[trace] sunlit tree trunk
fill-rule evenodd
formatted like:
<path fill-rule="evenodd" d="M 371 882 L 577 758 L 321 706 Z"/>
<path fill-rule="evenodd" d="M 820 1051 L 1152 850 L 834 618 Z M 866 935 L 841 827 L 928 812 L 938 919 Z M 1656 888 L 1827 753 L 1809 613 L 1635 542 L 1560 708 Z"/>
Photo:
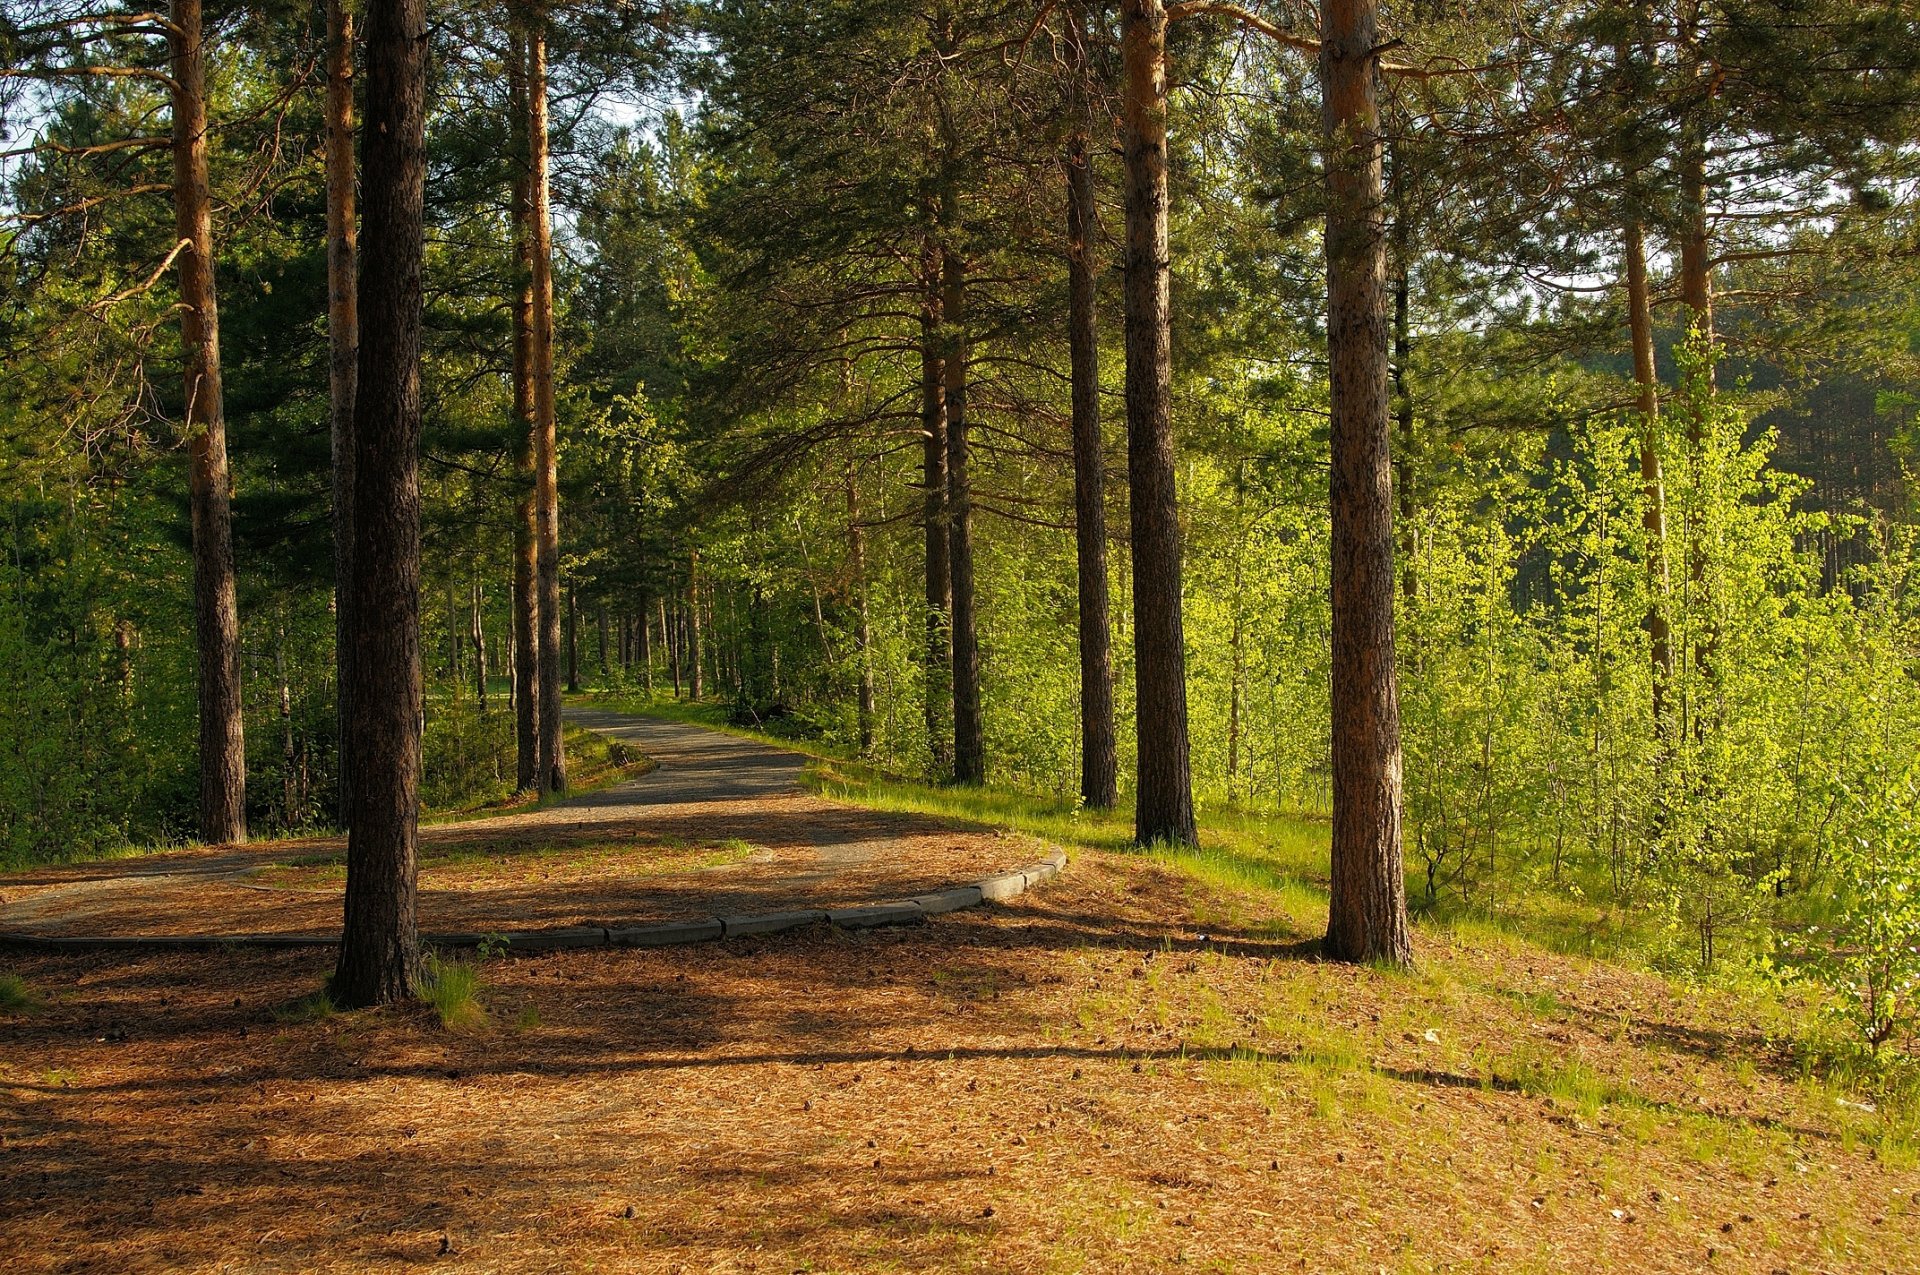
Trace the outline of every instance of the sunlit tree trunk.
<path fill-rule="evenodd" d="M 1328 335 L 1331 394 L 1332 765 L 1333 799 L 1330 917 L 1325 950 L 1337 959 L 1407 965 L 1412 959 L 1402 860 L 1402 763 L 1395 665 L 1393 508 L 1381 138 L 1377 94 L 1377 7 L 1374 0 L 1324 0 L 1321 11 L 1327 206 Z"/>
<path fill-rule="evenodd" d="M 1125 304 L 1126 397 L 1138 744 L 1136 836 L 1142 844 L 1197 842 L 1191 782 L 1182 613 L 1181 548 L 1171 424 L 1170 275 L 1168 222 L 1166 12 L 1162 0 L 1125 0 L 1122 9 L 1126 239 Z"/>
<path fill-rule="evenodd" d="M 478 709 L 483 715 L 488 711 L 487 650 L 483 614 L 484 597 L 480 580 L 476 575 L 470 585 L 470 636 L 472 649 L 474 686 Z"/>
<path fill-rule="evenodd" d="M 199 817 L 201 836 L 208 842 L 227 843 L 246 840 L 245 756 L 237 595 L 231 533 L 231 487 L 224 416 L 208 149 L 201 0 L 176 0 L 171 11 L 173 187 L 177 240 L 186 245 L 177 257 L 184 373 L 184 421 L 188 436 L 198 682 Z"/>
<path fill-rule="evenodd" d="M 328 0 L 325 114 L 329 360 L 336 645 L 336 737 L 344 740 L 351 692 L 345 656 L 352 589 L 351 529 L 353 482 L 352 426 L 357 352 L 355 179 L 353 120 L 353 19 L 346 0 Z M 337 759 L 339 818 L 344 827 L 350 805 L 352 758 L 341 748 Z"/>
<path fill-rule="evenodd" d="M 534 450 L 535 572 L 537 595 L 539 691 L 538 695 L 539 787 L 545 793 L 562 792 L 568 787 L 563 742 L 561 599 L 559 577 L 559 515 L 554 367 L 554 295 L 552 274 L 546 10 L 536 2 L 529 9 L 527 92 L 532 251 L 531 274 L 533 294 L 531 364 L 534 399 Z"/>
<path fill-rule="evenodd" d="M 356 758 L 342 937 L 331 992 L 338 1003 L 353 1006 L 392 1002 L 411 995 L 420 975 L 420 955 L 415 917 L 417 820 L 422 710 L 420 623 L 419 365 L 421 335 L 427 34 L 423 0 L 390 0 L 370 7 L 367 26 L 367 112 L 362 159 L 363 223 L 360 310 L 363 319 L 355 413 L 354 588 L 349 656 L 354 688 L 347 746 Z"/>

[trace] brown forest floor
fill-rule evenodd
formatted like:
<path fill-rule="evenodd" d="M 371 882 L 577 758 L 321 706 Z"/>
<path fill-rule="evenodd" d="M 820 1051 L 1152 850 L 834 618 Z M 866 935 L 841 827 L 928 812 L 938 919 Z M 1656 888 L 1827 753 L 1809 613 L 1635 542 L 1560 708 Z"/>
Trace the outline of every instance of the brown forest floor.
<path fill-rule="evenodd" d="M 0 1268 L 10 1272 L 179 1270 L 710 1271 L 1920 1271 L 1919 1171 L 1883 1162 L 1846 1133 L 1845 1109 L 1797 1078 L 1754 1005 L 1502 939 L 1422 930 L 1416 975 L 1325 965 L 1312 957 L 1313 916 L 1293 916 L 1136 857 L 1085 852 L 1059 880 L 1014 902 L 898 931 L 802 933 L 668 950 L 598 950 L 503 958 L 483 965 L 490 1025 L 454 1033 L 421 1007 L 289 1022 L 275 1012 L 316 989 L 330 964 L 322 951 L 10 956 L 45 1003 L 0 1019 Z"/>

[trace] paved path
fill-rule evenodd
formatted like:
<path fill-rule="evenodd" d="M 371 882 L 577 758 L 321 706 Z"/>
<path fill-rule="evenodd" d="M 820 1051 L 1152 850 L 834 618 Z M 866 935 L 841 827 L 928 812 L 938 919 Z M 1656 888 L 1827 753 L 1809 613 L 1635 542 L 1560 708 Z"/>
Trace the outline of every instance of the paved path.
<path fill-rule="evenodd" d="M 799 787 L 805 757 L 694 725 L 582 707 L 568 713 L 573 722 L 627 743 L 659 764 L 647 775 L 537 810 L 423 827 L 420 915 L 424 930 L 481 932 L 576 926 L 615 926 L 807 908 L 847 907 L 912 897 L 1022 866 L 1037 858 L 1034 843 L 916 817 L 876 813 L 821 800 Z M 333 838 L 190 850 L 123 860 L 58 866 L 0 875 L 0 932 L 46 935 L 200 935 L 230 933 L 323 936 L 338 933 L 339 883 L 309 873 L 286 888 L 285 873 L 261 875 L 262 868 L 339 853 L 344 843 Z M 702 847 L 732 846 L 724 865 L 690 866 Z M 434 859 L 449 851 L 464 851 L 462 864 L 436 869 Z"/>

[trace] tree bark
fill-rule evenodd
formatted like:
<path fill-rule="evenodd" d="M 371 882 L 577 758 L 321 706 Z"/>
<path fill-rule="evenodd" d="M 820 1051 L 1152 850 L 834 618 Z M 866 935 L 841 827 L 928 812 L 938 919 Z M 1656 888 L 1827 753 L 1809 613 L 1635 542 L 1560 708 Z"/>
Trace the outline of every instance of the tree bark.
<path fill-rule="evenodd" d="M 851 462 L 847 469 L 846 488 L 849 567 L 851 578 L 850 586 L 855 610 L 855 637 L 858 657 L 857 722 L 860 755 L 865 758 L 873 752 L 875 715 L 875 684 L 871 646 L 871 628 L 864 546 L 864 530 L 861 524 L 857 474 Z"/>
<path fill-rule="evenodd" d="M 941 326 L 943 319 L 937 251 L 929 237 L 924 247 L 922 265 L 921 354 L 923 456 L 922 460 L 925 606 L 925 630 L 923 692 L 924 719 L 933 778 L 945 778 L 952 770 L 952 745 L 947 723 L 951 701 L 949 627 L 951 587 L 947 507 L 948 494 L 945 380 Z"/>
<path fill-rule="evenodd" d="M 476 700 L 479 711 L 484 715 L 488 711 L 487 660 L 487 651 L 483 615 L 483 592 L 480 580 L 476 575 L 470 585 L 470 635 L 473 658 L 473 671 Z"/>
<path fill-rule="evenodd" d="M 357 354 L 355 172 L 352 110 L 354 30 L 347 0 L 327 0 L 327 83 L 325 96 L 329 369 L 335 600 L 336 737 L 344 741 L 351 693 L 346 660 L 352 580 L 351 536 L 352 530 L 353 458 L 352 427 Z M 338 817 L 344 827 L 350 806 L 351 758 L 343 747 L 337 757 Z"/>
<path fill-rule="evenodd" d="M 1624 230 L 1629 324 L 1640 421 L 1640 463 L 1644 495 L 1643 528 L 1646 535 L 1649 603 L 1644 622 L 1650 641 L 1652 673 L 1652 713 L 1656 725 L 1665 720 L 1667 691 L 1673 672 L 1670 628 L 1665 605 L 1670 587 L 1662 462 L 1659 444 L 1659 396 L 1650 295 L 1642 225 L 1631 219 Z"/>
<path fill-rule="evenodd" d="M 516 275 L 512 307 L 513 407 L 517 441 L 516 474 L 522 497 L 517 507 L 514 531 L 513 612 L 517 791 L 532 791 L 540 785 L 538 638 L 539 628 L 534 511 L 535 419 L 532 363 L 533 253 L 525 39 L 516 22 L 510 37 L 509 78 L 509 145 L 513 153 L 512 217 Z"/>
<path fill-rule="evenodd" d="M 542 793 L 560 793 L 568 787 L 564 754 L 561 664 L 561 603 L 559 579 L 559 518 L 554 367 L 554 328 L 549 160 L 546 11 L 538 2 L 529 5 L 527 86 L 533 306 L 531 352 L 534 396 L 535 538 L 539 667 L 539 783 Z"/>
<path fill-rule="evenodd" d="M 566 688 L 569 693 L 576 693 L 580 690 L 578 649 L 579 643 L 579 624 L 580 620 L 576 588 L 570 584 L 566 591 L 567 619 L 565 638 L 566 650 Z"/>
<path fill-rule="evenodd" d="M 706 686 L 704 677 L 699 589 L 699 550 L 692 550 L 689 556 L 689 573 L 686 594 L 687 622 L 687 644 L 690 699 L 698 701 L 704 697 Z"/>
<path fill-rule="evenodd" d="M 1077 130 L 1069 140 L 1066 158 L 1072 437 L 1073 446 L 1079 653 L 1080 657 L 1081 792 L 1084 803 L 1094 809 L 1110 809 L 1117 803 L 1117 753 L 1112 682 L 1104 470 L 1098 355 L 1097 275 L 1091 242 L 1097 231 L 1097 207 L 1086 133 Z"/>
<path fill-rule="evenodd" d="M 1327 184 L 1328 339 L 1331 388 L 1332 769 L 1333 791 L 1332 862 L 1327 953 L 1337 959 L 1410 965 L 1412 952 L 1405 902 L 1401 817 L 1402 771 L 1394 637 L 1394 551 L 1381 137 L 1377 97 L 1377 6 L 1374 0 L 1324 0 L 1321 61 Z"/>
<path fill-rule="evenodd" d="M 969 355 L 966 333 L 966 267 L 956 253 L 943 248 L 941 260 L 942 304 L 946 337 L 943 362 L 947 455 L 947 533 L 949 562 L 954 743 L 953 781 L 962 784 L 980 784 L 985 782 L 985 750 L 980 685 L 981 668 L 976 626 L 968 426 L 966 408 Z"/>
<path fill-rule="evenodd" d="M 1138 743 L 1136 837 L 1142 843 L 1197 844 L 1191 784 L 1182 610 L 1181 551 L 1171 420 L 1170 273 L 1168 224 L 1166 10 L 1161 0 L 1125 0 L 1122 11 L 1126 241 L 1125 313 L 1126 395 Z"/>
<path fill-rule="evenodd" d="M 331 993 L 344 1006 L 386 1003 L 410 996 L 419 982 L 420 956 L 415 916 L 416 852 L 422 711 L 420 624 L 419 366 L 421 337 L 427 33 L 423 0 L 395 0 L 371 6 L 367 28 L 367 115 L 362 158 L 364 201 L 360 311 L 363 317 L 354 426 L 355 464 L 351 670 L 355 687 L 348 745 L 356 761 L 342 938 Z"/>
<path fill-rule="evenodd" d="M 202 839 L 213 844 L 246 840 L 245 763 L 239 621 L 231 531 L 231 487 L 224 416 L 208 152 L 201 0 L 175 0 L 171 12 L 173 188 L 177 239 L 187 246 L 177 256 L 184 372 L 184 422 L 189 437 L 190 491 L 198 687 L 199 822 Z"/>

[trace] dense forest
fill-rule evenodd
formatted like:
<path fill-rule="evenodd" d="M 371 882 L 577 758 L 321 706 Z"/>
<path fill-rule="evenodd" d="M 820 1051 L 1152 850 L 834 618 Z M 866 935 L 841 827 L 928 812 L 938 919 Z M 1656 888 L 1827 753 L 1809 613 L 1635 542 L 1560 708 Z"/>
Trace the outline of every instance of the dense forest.
<path fill-rule="evenodd" d="M 1920 18 L 1901 2 L 1807 0 L 1450 4 L 886 0 L 324 5 L 176 0 L 165 13 L 86 0 L 12 0 L 4 7 L 4 588 L 0 588 L 0 857 L 14 866 L 186 840 L 226 841 L 343 826 L 406 849 L 416 810 L 568 785 L 559 703 L 570 691 L 724 702 L 735 723 L 859 756 L 889 772 L 1132 808 L 1140 843 L 1193 844 L 1213 820 L 1272 810 L 1331 820 L 1334 955 L 1405 962 L 1412 911 L 1620 910 L 1659 918 L 1663 964 L 1825 960 L 1875 1047 L 1910 1027 L 1920 913 L 1920 627 L 1911 464 L 1920 445 Z"/>

